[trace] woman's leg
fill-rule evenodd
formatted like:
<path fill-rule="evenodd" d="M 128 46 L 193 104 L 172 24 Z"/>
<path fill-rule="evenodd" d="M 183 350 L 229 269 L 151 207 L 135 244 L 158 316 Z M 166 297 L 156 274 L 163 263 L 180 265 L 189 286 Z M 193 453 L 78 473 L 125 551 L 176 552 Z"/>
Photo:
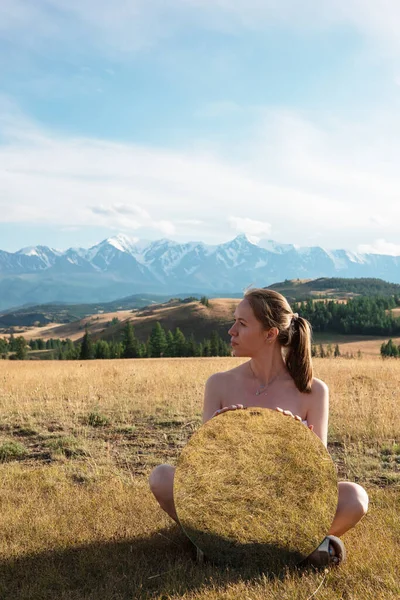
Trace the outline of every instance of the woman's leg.
<path fill-rule="evenodd" d="M 345 532 L 354 527 L 367 512 L 368 508 L 368 495 L 364 488 L 356 483 L 344 481 L 338 483 L 339 496 L 338 500 L 338 504 L 335 516 L 328 534 L 333 535 L 338 537 L 344 534 Z"/>
<path fill-rule="evenodd" d="M 339 537 L 347 531 L 355 526 L 367 512 L 368 508 L 368 497 L 367 493 L 363 487 L 356 483 L 344 481 L 338 483 L 339 496 L 336 513 L 328 534 Z M 173 483 L 175 471 L 175 467 L 168 464 L 162 464 L 153 469 L 149 477 L 149 484 L 152 492 L 163 510 L 175 521 L 179 523 L 175 508 L 173 496 Z"/>
<path fill-rule="evenodd" d="M 163 510 L 174 520 L 179 524 L 179 521 L 176 513 L 173 496 L 173 483 L 175 471 L 175 467 L 168 464 L 162 464 L 153 469 L 149 477 L 149 484 L 152 492 Z"/>

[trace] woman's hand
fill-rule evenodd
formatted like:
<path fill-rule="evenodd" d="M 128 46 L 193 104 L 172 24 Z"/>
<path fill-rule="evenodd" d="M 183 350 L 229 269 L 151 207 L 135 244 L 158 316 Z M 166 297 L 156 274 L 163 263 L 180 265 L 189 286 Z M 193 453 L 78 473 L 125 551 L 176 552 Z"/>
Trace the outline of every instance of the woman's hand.
<path fill-rule="evenodd" d="M 241 404 L 235 404 L 237 405 L 232 405 L 228 407 L 223 407 L 223 408 L 218 410 L 213 414 L 211 418 L 220 414 L 224 412 L 226 412 L 230 410 L 242 409 L 246 409 L 247 407 Z"/>
<path fill-rule="evenodd" d="M 293 415 L 293 413 L 292 412 L 288 410 L 284 410 L 279 407 L 276 407 L 276 410 L 286 416 L 290 416 L 301 422 L 303 422 L 302 421 L 301 417 L 297 415 Z M 312 432 L 313 428 L 313 425 L 308 425 L 308 427 Z"/>

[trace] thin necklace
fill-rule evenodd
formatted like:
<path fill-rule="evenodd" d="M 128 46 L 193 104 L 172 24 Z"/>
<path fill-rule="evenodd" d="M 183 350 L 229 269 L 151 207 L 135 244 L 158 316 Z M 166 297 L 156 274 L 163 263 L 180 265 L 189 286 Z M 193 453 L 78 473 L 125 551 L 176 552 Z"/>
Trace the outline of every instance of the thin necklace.
<path fill-rule="evenodd" d="M 256 396 L 259 396 L 261 394 L 267 395 L 266 388 L 268 388 L 272 383 L 272 382 L 276 380 L 281 373 L 279 373 L 274 377 L 269 381 L 269 382 L 264 385 L 260 386 L 260 387 L 255 393 Z M 256 380 L 257 382 L 257 379 L 252 368 L 250 363 L 249 363 L 253 376 Z"/>

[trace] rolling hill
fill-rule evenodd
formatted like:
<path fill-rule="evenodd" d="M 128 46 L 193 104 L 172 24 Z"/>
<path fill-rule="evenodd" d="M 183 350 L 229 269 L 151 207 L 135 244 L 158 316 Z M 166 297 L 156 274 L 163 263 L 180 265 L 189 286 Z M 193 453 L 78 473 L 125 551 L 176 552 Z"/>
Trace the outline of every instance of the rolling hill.
<path fill-rule="evenodd" d="M 71 323 L 92 315 L 116 313 L 117 311 L 132 310 L 167 302 L 171 299 L 171 295 L 137 294 L 110 302 L 87 304 L 74 304 L 58 303 L 29 306 L 18 309 L 3 311 L 0 315 L 0 332 L 11 327 L 29 327 Z M 361 278 L 346 279 L 342 278 L 320 278 L 318 279 L 297 279 L 287 280 L 270 285 L 267 289 L 273 289 L 281 293 L 291 302 L 303 300 L 308 298 L 321 299 L 325 298 L 343 301 L 359 295 L 368 296 L 380 295 L 384 296 L 393 295 L 400 295 L 400 285 L 389 283 L 379 279 Z M 199 298 L 200 295 L 191 296 L 187 293 L 177 295 L 176 299 Z M 241 299 L 242 294 L 229 294 L 224 297 Z"/>
<path fill-rule="evenodd" d="M 155 323 L 159 321 L 166 330 L 174 330 L 178 326 L 187 338 L 193 333 L 197 341 L 209 336 L 213 330 L 218 331 L 223 339 L 229 340 L 227 332 L 233 319 L 233 313 L 240 299 L 210 299 L 210 306 L 206 307 L 198 301 L 184 302 L 177 300 L 172 300 L 166 303 L 131 311 L 121 311 L 92 315 L 71 323 L 61 324 L 50 323 L 42 327 L 14 329 L 14 335 L 22 335 L 27 340 L 40 338 L 47 340 L 52 338 L 69 339 L 76 341 L 82 338 L 87 327 L 93 339 L 118 340 L 122 338 L 124 326 L 128 320 L 132 322 L 136 337 L 141 341 L 146 341 Z M 118 322 L 111 323 L 113 319 L 118 319 Z"/>

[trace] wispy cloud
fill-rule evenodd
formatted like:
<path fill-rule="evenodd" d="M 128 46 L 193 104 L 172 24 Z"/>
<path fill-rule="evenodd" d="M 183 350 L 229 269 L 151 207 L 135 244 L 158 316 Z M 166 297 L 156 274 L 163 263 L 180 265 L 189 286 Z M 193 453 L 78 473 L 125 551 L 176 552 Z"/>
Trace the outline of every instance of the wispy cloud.
<path fill-rule="evenodd" d="M 254 235 L 271 235 L 279 241 L 308 245 L 318 232 L 323 243 L 329 247 L 341 246 L 354 249 L 375 239 L 385 239 L 388 244 L 397 242 L 400 215 L 400 176 L 397 171 L 400 155 L 400 119 L 395 115 L 372 115 L 368 123 L 322 122 L 295 112 L 264 110 L 255 129 L 233 158 L 228 147 L 221 146 L 220 151 L 176 151 L 135 144 L 125 144 L 79 137 L 62 136 L 40 126 L 4 101 L 0 106 L 0 221 L 10 223 L 34 223 L 65 227 L 106 227 L 142 233 L 155 237 L 161 232 L 180 240 L 203 239 L 211 244 L 232 238 L 232 229 Z"/>
<path fill-rule="evenodd" d="M 174 235 L 176 232 L 175 224 L 168 220 L 159 220 L 152 218 L 148 212 L 139 206 L 131 205 L 110 205 L 109 207 L 99 206 L 94 206 L 88 207 L 92 212 L 95 217 L 95 226 L 107 227 L 119 231 L 133 231 L 146 228 L 156 232 L 160 232 L 166 235 Z"/>
<path fill-rule="evenodd" d="M 374 0 L 306 0 L 300 3 L 296 0 L 283 0 L 279 3 L 272 0 L 151 0 L 130 0 L 116 0 L 112 3 L 104 0 L 46 0 L 3 0 L 0 4 L 0 36 L 10 41 L 17 34 L 25 46 L 40 47 L 54 39 L 63 48 L 66 44 L 73 50 L 78 43 L 82 48 L 91 45 L 104 54 L 124 56 L 150 47 L 184 30 L 190 25 L 234 34 L 243 29 L 266 29 L 278 25 L 288 29 L 301 31 L 322 30 L 340 25 L 350 26 L 368 38 L 378 41 L 383 51 L 400 52 L 400 38 L 398 34 L 400 23 L 400 4 L 395 0 L 382 0 L 378 3 Z"/>
<path fill-rule="evenodd" d="M 271 232 L 271 224 L 266 222 L 259 221 L 245 217 L 239 217 L 231 216 L 227 219 L 232 228 L 238 231 L 243 232 L 252 236 L 269 235 Z"/>
<path fill-rule="evenodd" d="M 371 244 L 360 244 L 358 247 L 358 251 L 361 253 L 366 253 L 397 256 L 400 256 L 400 244 L 389 242 L 383 239 L 377 239 Z"/>

